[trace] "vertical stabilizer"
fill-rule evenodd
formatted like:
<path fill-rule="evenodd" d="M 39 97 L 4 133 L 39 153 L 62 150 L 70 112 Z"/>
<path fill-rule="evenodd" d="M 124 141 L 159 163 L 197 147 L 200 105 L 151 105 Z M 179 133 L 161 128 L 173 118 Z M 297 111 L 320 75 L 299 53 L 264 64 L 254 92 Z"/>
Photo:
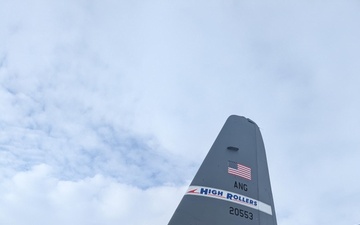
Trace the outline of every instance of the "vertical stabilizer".
<path fill-rule="evenodd" d="M 236 116 L 230 116 L 223 127 L 205 159 L 199 169 L 170 221 L 168 225 L 277 225 L 267 163 L 263 141 L 258 126 L 252 121 L 244 117 Z"/>

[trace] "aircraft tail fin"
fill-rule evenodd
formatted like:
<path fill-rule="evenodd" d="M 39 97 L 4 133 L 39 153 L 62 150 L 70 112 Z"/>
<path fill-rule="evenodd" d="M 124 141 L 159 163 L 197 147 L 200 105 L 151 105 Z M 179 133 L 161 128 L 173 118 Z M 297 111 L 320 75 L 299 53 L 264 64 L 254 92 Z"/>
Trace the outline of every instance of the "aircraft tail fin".
<path fill-rule="evenodd" d="M 168 225 L 268 225 L 277 225 L 276 218 L 265 151 L 261 134 L 258 127 L 254 122 L 247 118 L 233 115 L 228 118 L 210 150 L 195 176 L 188 189 L 176 210 Z"/>

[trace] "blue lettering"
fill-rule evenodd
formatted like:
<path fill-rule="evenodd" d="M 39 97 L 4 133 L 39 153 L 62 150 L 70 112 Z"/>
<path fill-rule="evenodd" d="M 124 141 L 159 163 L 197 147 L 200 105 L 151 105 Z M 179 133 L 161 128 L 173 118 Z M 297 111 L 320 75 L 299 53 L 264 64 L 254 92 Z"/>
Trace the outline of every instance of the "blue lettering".
<path fill-rule="evenodd" d="M 220 191 L 215 189 L 201 188 L 200 190 L 200 194 L 207 195 L 214 195 L 223 196 L 224 192 L 223 194 L 223 191 Z"/>
<path fill-rule="evenodd" d="M 258 202 L 255 200 L 253 200 L 249 198 L 239 195 L 230 193 L 227 193 L 226 198 L 226 199 L 235 200 L 250 204 L 256 206 L 258 205 Z M 217 194 L 222 196 L 224 194 L 220 191 L 218 191 Z"/>
<path fill-rule="evenodd" d="M 208 189 L 202 188 L 201 187 L 200 194 L 204 194 L 207 195 L 208 193 Z"/>

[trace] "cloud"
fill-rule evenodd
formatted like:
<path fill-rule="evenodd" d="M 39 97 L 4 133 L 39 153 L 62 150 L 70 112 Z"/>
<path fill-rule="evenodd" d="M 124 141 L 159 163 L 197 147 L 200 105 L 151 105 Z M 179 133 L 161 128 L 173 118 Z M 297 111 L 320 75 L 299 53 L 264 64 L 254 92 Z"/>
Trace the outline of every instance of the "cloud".
<path fill-rule="evenodd" d="M 116 180 L 99 175 L 75 181 L 57 179 L 52 172 L 52 168 L 44 163 L 31 168 L 30 170 L 18 173 L 9 179 L 0 183 L 0 187 L 2 194 L 0 219 L 5 224 L 21 224 L 27 221 L 31 224 L 44 224 L 48 223 L 57 224 L 117 224 L 120 222 L 134 224 L 146 224 L 165 223 L 169 218 L 169 207 L 174 207 L 181 198 L 181 194 L 184 190 L 184 187 L 167 186 L 158 187 L 154 187 L 144 190 L 131 186 L 119 183 Z"/>
<path fill-rule="evenodd" d="M 23 224 L 25 219 L 30 222 L 30 215 L 37 215 L 36 224 L 58 221 L 63 223 L 110 224 L 120 221 L 129 224 L 155 224 L 166 223 L 180 198 L 183 189 L 192 177 L 211 145 L 227 116 L 237 114 L 249 117 L 260 125 L 267 151 L 279 224 L 293 224 L 295 220 L 310 224 L 334 223 L 338 216 L 348 223 L 356 223 L 358 184 L 353 173 L 357 169 L 359 121 L 359 46 L 360 33 L 357 27 L 359 3 L 355 1 L 304 1 L 300 2 L 268 1 L 179 1 L 147 3 L 143 1 L 70 1 L 60 2 L 36 1 L 25 3 L 4 0 L 0 9 L 0 60 L 0 171 L 3 209 L 0 220 L 3 224 Z M 135 209 L 136 202 L 141 202 L 146 209 Z M 176 199 L 170 199 L 175 191 Z"/>

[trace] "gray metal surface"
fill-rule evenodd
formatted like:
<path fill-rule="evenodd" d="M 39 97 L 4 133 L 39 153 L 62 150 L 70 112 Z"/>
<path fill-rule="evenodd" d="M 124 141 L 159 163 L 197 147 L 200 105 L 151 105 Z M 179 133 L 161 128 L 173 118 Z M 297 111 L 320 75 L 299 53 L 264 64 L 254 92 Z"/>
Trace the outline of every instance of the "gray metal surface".
<path fill-rule="evenodd" d="M 195 176 L 168 225 L 268 225 L 277 225 L 267 163 L 263 141 L 258 126 L 252 121 L 243 117 L 233 115 L 229 117 Z"/>

